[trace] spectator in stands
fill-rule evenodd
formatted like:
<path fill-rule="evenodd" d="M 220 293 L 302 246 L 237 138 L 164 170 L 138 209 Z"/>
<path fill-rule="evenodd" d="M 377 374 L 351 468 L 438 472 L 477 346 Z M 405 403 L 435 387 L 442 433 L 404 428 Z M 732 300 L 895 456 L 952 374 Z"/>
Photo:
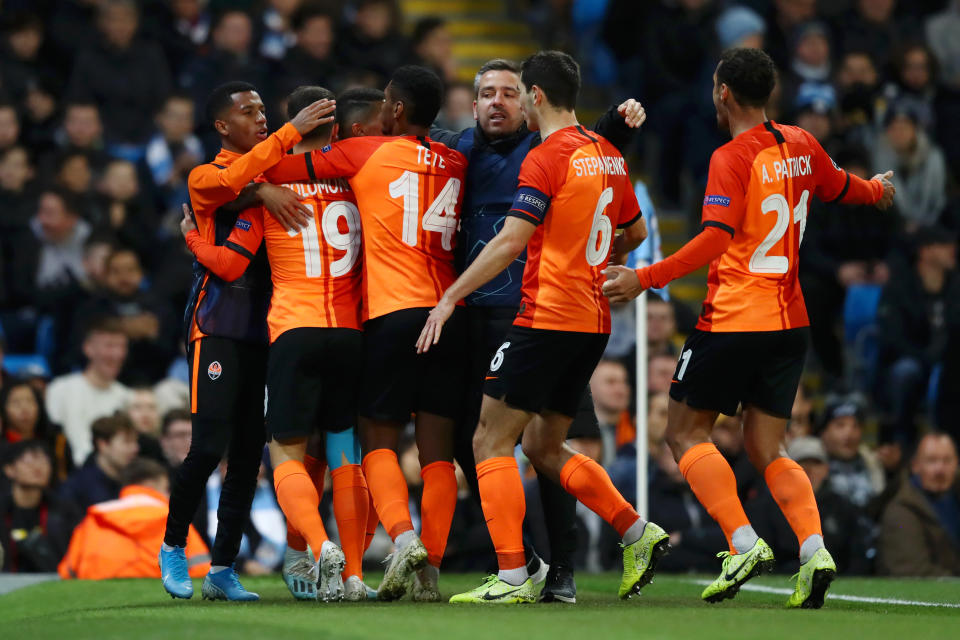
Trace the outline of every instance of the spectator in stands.
<path fill-rule="evenodd" d="M 834 380 L 840 380 L 844 373 L 842 330 L 843 310 L 848 288 L 857 285 L 883 286 L 891 276 L 887 260 L 896 237 L 897 217 L 892 211 L 881 212 L 872 207 L 844 206 L 811 199 L 801 251 L 802 268 L 800 280 L 811 322 L 812 347 L 824 371 Z M 843 147 L 833 158 L 851 174 L 866 179 L 870 177 L 869 160 L 865 151 L 857 148 Z"/>
<path fill-rule="evenodd" d="M 828 456 L 833 489 L 859 508 L 870 510 L 876 504 L 871 504 L 883 491 L 885 484 L 883 467 L 869 449 L 862 444 L 863 428 L 863 406 L 859 396 L 851 395 L 834 395 L 828 398 L 820 423 L 819 437 Z"/>
<path fill-rule="evenodd" d="M 144 577 L 160 578 L 160 571 L 156 559 L 156 551 L 161 545 L 169 508 L 169 482 L 166 469 L 155 461 L 142 458 L 132 461 L 121 475 L 123 487 L 119 492 L 118 499 L 92 506 L 74 532 L 65 556 L 59 565 L 58 572 L 62 578 L 97 579 Z M 208 548 L 192 525 L 188 532 L 186 547 L 190 577 L 201 577 L 210 569 Z"/>
<path fill-rule="evenodd" d="M 44 24 L 38 15 L 26 12 L 12 13 L 6 25 L 0 58 L 0 75 L 3 79 L 4 92 L 15 101 L 22 104 L 26 98 L 31 84 L 42 78 L 57 77 L 55 66 L 50 63 L 48 53 L 44 48 Z"/>
<path fill-rule="evenodd" d="M 593 396 L 594 408 L 599 422 L 602 444 L 601 462 L 605 465 L 611 465 L 616 457 L 618 428 L 623 420 L 631 420 L 628 411 L 631 399 L 631 391 L 626 367 L 620 362 L 615 360 L 600 360 L 590 380 L 590 390 Z"/>
<path fill-rule="evenodd" d="M 173 409 L 165 414 L 162 421 L 160 443 L 167 466 L 171 471 L 177 469 L 183 462 L 188 452 L 192 436 L 192 424 L 190 411 L 186 409 Z"/>
<path fill-rule="evenodd" d="M 795 102 L 804 86 L 809 91 L 830 87 L 832 69 L 830 42 L 826 25 L 818 21 L 810 21 L 798 26 L 791 38 L 791 59 L 789 67 L 779 80 L 783 86 L 782 100 L 789 106 Z"/>
<path fill-rule="evenodd" d="M 104 0 L 99 3 L 97 26 L 102 38 L 96 45 L 82 52 L 76 60 L 66 93 L 73 99 L 94 100 L 99 104 L 104 116 L 107 143 L 114 145 L 114 152 L 135 161 L 141 157 L 150 132 L 153 114 L 171 89 L 169 70 L 162 52 L 156 44 L 135 40 L 139 20 L 136 3 L 131 0 Z"/>
<path fill-rule="evenodd" d="M 47 390 L 46 407 L 51 419 L 62 426 L 72 449 L 75 465 L 82 465 L 92 451 L 91 428 L 93 421 L 101 417 L 110 415 L 126 406 L 130 390 L 116 380 L 127 356 L 128 340 L 122 324 L 117 318 L 100 319 L 86 329 L 81 349 L 88 363 L 82 372 L 68 374 L 54 379 Z"/>
<path fill-rule="evenodd" d="M 674 356 L 666 354 L 652 355 L 648 361 L 648 388 L 651 393 L 660 392 L 668 392 L 677 366 L 677 362 Z"/>
<path fill-rule="evenodd" d="M 287 95 L 286 87 L 292 89 L 302 85 L 316 85 L 326 87 L 336 87 L 342 82 L 344 70 L 334 54 L 336 25 L 334 17 L 325 6 L 305 2 L 293 15 L 292 23 L 296 36 L 296 45 L 287 50 L 281 66 L 283 76 L 279 93 Z"/>
<path fill-rule="evenodd" d="M 148 143 L 145 156 L 145 162 L 166 211 L 177 210 L 180 204 L 187 201 L 186 178 L 192 168 L 202 162 L 204 153 L 202 144 L 199 138 L 193 134 L 195 106 L 191 97 L 182 93 L 174 93 L 168 97 L 156 120 L 158 130 Z"/>
<path fill-rule="evenodd" d="M 884 99 L 889 104 L 895 104 L 908 109 L 916 115 L 919 126 L 928 134 L 933 132 L 935 123 L 934 104 L 936 93 L 936 75 L 934 71 L 934 59 L 930 50 L 924 43 L 912 43 L 904 46 L 896 55 L 894 62 L 895 78 L 884 87 Z"/>
<path fill-rule="evenodd" d="M 430 16 L 420 19 L 414 26 L 411 41 L 414 63 L 432 69 L 448 85 L 456 80 L 457 64 L 452 51 L 453 39 L 447 27 L 446 21 L 442 18 L 434 16 Z M 448 127 L 454 130 L 459 130 L 465 127 Z"/>
<path fill-rule="evenodd" d="M 799 85 L 795 100 L 792 105 L 792 112 L 796 125 L 810 132 L 829 153 L 835 152 L 836 141 L 834 135 L 834 117 L 836 109 L 836 94 L 834 89 L 830 84 L 805 82 Z"/>
<path fill-rule="evenodd" d="M 33 242 L 23 247 L 20 259 L 24 260 L 24 266 L 29 265 L 32 275 L 28 281 L 34 288 L 32 296 L 34 303 L 41 308 L 51 308 L 61 301 L 75 304 L 86 279 L 83 263 L 85 242 L 91 233 L 91 225 L 80 217 L 76 199 L 62 189 L 49 189 L 40 194 L 35 215 L 30 225 L 34 237 Z"/>
<path fill-rule="evenodd" d="M 354 21 L 340 36 L 337 41 L 338 58 L 349 62 L 352 67 L 376 73 L 382 80 L 387 78 L 400 61 L 406 58 L 408 50 L 408 44 L 399 32 L 399 11 L 395 0 L 359 0 L 356 4 L 356 12 Z"/>
<path fill-rule="evenodd" d="M 905 222 L 908 230 L 936 223 L 940 218 L 947 201 L 946 196 L 947 172 L 945 158 L 942 151 L 918 125 L 918 115 L 912 105 L 906 103 L 891 105 L 884 118 L 884 132 L 878 142 L 873 159 L 875 167 L 888 167 L 894 170 L 893 181 L 901 195 L 896 206 L 900 216 Z"/>
<path fill-rule="evenodd" d="M 35 242 L 29 221 L 35 212 L 35 195 L 30 187 L 33 169 L 27 150 L 21 146 L 14 146 L 0 152 L 0 199 L 4 204 L 3 214 L 0 218 L 0 310 L 0 318 L 8 339 L 19 351 L 30 350 L 35 321 L 32 317 L 22 318 L 20 311 L 32 304 L 35 284 L 35 272 L 26 256 Z M 21 332 L 30 336 L 21 338 Z"/>
<path fill-rule="evenodd" d="M 896 0 L 856 0 L 855 6 L 838 20 L 837 34 L 843 51 L 862 50 L 868 52 L 873 60 L 882 67 L 886 67 L 892 60 L 892 53 L 911 37 L 919 33 L 919 25 L 905 15 L 894 16 Z"/>
<path fill-rule="evenodd" d="M 839 94 L 841 117 L 841 130 L 845 144 L 860 146 L 869 150 L 875 146 L 877 137 L 875 123 L 880 91 L 878 70 L 869 53 L 853 49 L 844 53 L 839 65 L 835 83 Z"/>
<path fill-rule="evenodd" d="M 142 193 L 135 165 L 128 160 L 114 159 L 107 164 L 97 186 L 96 207 L 92 221 L 97 229 L 113 235 L 119 245 L 129 246 L 146 259 L 148 264 L 152 264 L 156 243 L 157 222 L 149 199 Z"/>
<path fill-rule="evenodd" d="M 106 261 L 106 289 L 83 305 L 76 313 L 75 324 L 82 327 L 100 317 L 116 317 L 129 340 L 129 353 L 119 379 L 125 384 L 154 384 L 165 377 L 167 369 L 176 354 L 176 342 L 177 326 L 172 310 L 148 291 L 143 290 L 144 272 L 136 252 L 128 248 L 116 248 Z M 79 344 L 79 332 L 76 336 L 75 344 Z"/>
<path fill-rule="evenodd" d="M 60 488 L 59 495 L 62 500 L 77 505 L 84 511 L 91 505 L 118 498 L 122 486 L 121 479 L 122 473 L 138 455 L 137 432 L 130 418 L 124 412 L 117 412 L 111 416 L 101 417 L 94 421 L 91 428 L 94 451 L 84 465 L 73 473 Z"/>
<path fill-rule="evenodd" d="M 56 79 L 49 77 L 42 77 L 29 83 L 27 90 L 27 94 L 23 104 L 24 112 L 22 141 L 30 147 L 34 154 L 39 155 L 54 150 L 56 146 L 55 136 L 59 123 L 58 97 L 61 84 Z"/>
<path fill-rule="evenodd" d="M 0 449 L 21 441 L 33 440 L 42 441 L 53 458 L 53 475 L 52 479 L 54 484 L 61 483 L 74 468 L 74 464 L 69 444 L 58 426 L 50 422 L 45 410 L 41 393 L 25 380 L 14 380 L 4 386 L 0 392 Z"/>
<path fill-rule="evenodd" d="M 224 11 L 216 18 L 211 34 L 211 47 L 206 53 L 195 58 L 186 66 L 181 78 L 181 84 L 193 97 L 195 105 L 199 107 L 204 105 L 211 91 L 226 79 L 246 81 L 261 89 L 261 97 L 267 105 L 271 105 L 267 70 L 264 64 L 258 57 L 251 55 L 253 33 L 251 18 L 247 13 L 240 9 L 231 8 Z M 203 115 L 198 110 L 198 117 Z"/>
<path fill-rule="evenodd" d="M 711 432 L 711 437 L 717 448 L 726 460 L 733 471 L 736 479 L 737 489 L 741 502 L 745 503 L 758 495 L 765 485 L 762 477 L 751 462 L 747 451 L 744 446 L 742 411 L 733 416 L 720 415 Z"/>
<path fill-rule="evenodd" d="M 664 355 L 674 358 L 679 354 L 675 341 L 677 328 L 675 311 L 672 304 L 655 295 L 647 295 L 647 327 L 648 357 Z"/>
<path fill-rule="evenodd" d="M 14 104 L 7 102 L 0 102 L 0 150 L 5 150 L 18 143 L 20 135 L 20 127 L 19 116 Z"/>
<path fill-rule="evenodd" d="M 764 47 L 779 69 L 788 69 L 790 65 L 790 45 L 796 29 L 801 25 L 815 18 L 817 10 L 816 5 L 816 0 L 777 0 L 768 4 L 769 8 L 767 15 L 767 31 L 764 43 Z"/>
<path fill-rule="evenodd" d="M 951 0 L 948 6 L 942 11 L 928 18 L 925 27 L 926 40 L 937 60 L 941 79 L 949 88 L 960 88 L 960 40 L 955 36 L 960 30 L 960 0 Z"/>
<path fill-rule="evenodd" d="M 162 463 L 166 462 L 159 439 L 161 434 L 161 422 L 156 395 L 151 387 L 143 386 L 132 389 L 125 411 L 132 421 L 137 432 L 139 456 Z"/>
<path fill-rule="evenodd" d="M 99 108 L 96 102 L 75 100 L 68 103 L 65 107 L 62 132 L 59 137 L 61 150 L 42 164 L 44 171 L 52 172 L 59 161 L 65 154 L 79 151 L 85 153 L 94 169 L 99 170 L 104 166 L 109 159 L 103 148 L 103 126 Z"/>
<path fill-rule="evenodd" d="M 921 439 L 912 463 L 912 475 L 887 507 L 882 520 L 879 554 L 879 569 L 881 573 L 899 576 L 960 576 L 960 483 L 957 478 L 958 460 L 956 445 L 948 435 L 941 433 L 930 433 Z"/>
<path fill-rule="evenodd" d="M 886 375 L 880 398 L 885 400 L 894 421 L 894 438 L 906 447 L 913 441 L 915 430 L 914 420 L 927 393 L 932 375 L 945 356 L 949 338 L 948 311 L 960 296 L 960 274 L 957 270 L 957 248 L 955 236 L 945 229 L 936 226 L 919 229 L 914 235 L 915 254 L 912 268 L 896 271 L 882 293 L 878 309 L 880 364 Z"/>
<path fill-rule="evenodd" d="M 50 493 L 52 466 L 49 453 L 42 441 L 26 440 L 12 445 L 1 456 L 4 482 L 0 483 L 0 545 L 5 552 L 0 571 L 18 573 L 53 571 L 66 549 L 72 529 L 77 520 L 77 510 L 69 503 L 59 500 Z"/>
<path fill-rule="evenodd" d="M 831 485 L 828 457 L 821 441 L 816 438 L 804 436 L 794 439 L 787 448 L 787 454 L 801 466 L 809 478 L 817 500 L 824 540 L 837 564 L 838 571 L 845 575 L 866 575 L 871 573 L 875 539 L 874 525 L 863 511 L 834 490 Z M 773 547 L 775 557 L 779 559 L 778 569 L 784 572 L 793 572 L 797 569 L 794 554 L 797 546 L 796 537 L 767 489 L 764 490 L 758 497 L 745 505 L 749 517 L 759 535 Z"/>
<path fill-rule="evenodd" d="M 461 131 L 473 127 L 477 121 L 473 115 L 473 103 L 475 95 L 472 85 L 464 83 L 456 83 L 448 86 L 444 100 L 444 105 L 438 116 L 435 126 L 452 131 Z"/>
<path fill-rule="evenodd" d="M 260 15 L 256 28 L 260 35 L 258 51 L 260 56 L 269 60 L 282 60 L 287 50 L 293 46 L 296 41 L 296 37 L 292 23 L 294 15 L 301 4 L 301 0 L 267 0 L 267 5 Z"/>

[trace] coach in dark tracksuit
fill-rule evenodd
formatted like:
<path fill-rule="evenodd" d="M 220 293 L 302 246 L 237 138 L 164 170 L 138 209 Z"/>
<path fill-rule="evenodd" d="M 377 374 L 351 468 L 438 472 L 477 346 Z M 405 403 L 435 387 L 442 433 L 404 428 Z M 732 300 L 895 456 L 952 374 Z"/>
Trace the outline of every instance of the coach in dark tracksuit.
<path fill-rule="evenodd" d="M 527 130 L 520 107 L 519 66 L 509 61 L 496 58 L 481 66 L 475 82 L 477 127 L 459 132 L 431 129 L 431 138 L 459 151 L 467 157 L 468 165 L 458 241 L 459 271 L 463 271 L 498 232 L 513 201 L 521 165 L 528 152 L 541 142 L 540 133 Z M 514 320 L 521 302 L 521 287 L 526 257 L 525 251 L 502 273 L 466 298 L 471 350 L 469 362 L 470 380 L 466 393 L 466 414 L 456 436 L 455 456 L 465 474 L 473 496 L 480 501 L 471 440 L 478 422 L 485 373 Z M 573 577 L 572 563 L 577 544 L 576 499 L 547 478 L 539 475 L 538 482 L 550 543 L 550 568 L 540 601 L 575 602 L 576 589 Z M 594 129 L 621 150 L 631 141 L 631 127 L 637 127 L 644 121 L 643 109 L 634 101 L 629 101 L 617 108 L 611 108 L 598 122 Z M 600 438 L 600 431 L 588 388 L 584 393 L 579 414 L 570 429 L 569 438 Z M 540 570 L 540 560 L 527 549 L 528 569 L 533 576 Z"/>

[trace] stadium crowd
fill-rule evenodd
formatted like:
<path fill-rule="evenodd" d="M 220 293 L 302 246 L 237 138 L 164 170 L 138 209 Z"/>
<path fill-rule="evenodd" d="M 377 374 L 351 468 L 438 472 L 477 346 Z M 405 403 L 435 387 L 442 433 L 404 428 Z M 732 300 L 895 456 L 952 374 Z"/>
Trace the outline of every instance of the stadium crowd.
<path fill-rule="evenodd" d="M 95 505 L 120 499 L 145 511 L 130 515 L 154 524 L 130 533 L 159 547 L 170 475 L 188 454 L 191 432 L 182 314 L 190 283 L 192 258 L 177 228 L 189 170 L 217 154 L 218 139 L 201 115 L 207 94 L 225 80 L 246 80 L 261 89 L 272 130 L 281 125 L 282 99 L 299 85 L 382 88 L 393 69 L 410 61 L 434 68 L 450 87 L 440 124 L 455 130 L 471 126 L 470 98 L 458 84 L 445 20 L 431 17 L 409 25 L 393 0 L 220 2 L 216 0 L 50 0 L 3 3 L 0 71 L 0 520 L 3 572 L 57 571 L 73 536 L 102 536 L 131 522 Z M 638 197 L 649 221 L 655 210 L 698 214 L 710 153 L 722 143 L 708 89 L 718 52 L 733 46 L 763 46 L 778 64 L 780 79 L 770 118 L 807 128 L 839 164 L 863 178 L 892 167 L 898 195 L 891 211 L 812 202 L 800 274 L 813 327 L 813 348 L 791 420 L 787 452 L 809 475 L 820 506 L 826 542 L 843 574 L 960 575 L 960 487 L 956 441 L 960 434 L 960 275 L 956 261 L 960 203 L 960 66 L 960 0 L 775 0 L 529 1 L 521 11 L 545 46 L 563 47 L 576 54 L 599 102 L 637 96 L 650 115 L 631 152 Z M 666 291 L 648 295 L 649 516 L 668 530 L 674 550 L 663 569 L 713 571 L 724 535 L 693 496 L 664 441 L 667 395 L 683 336 L 691 330 L 697 313 Z M 603 464 L 628 501 L 636 498 L 633 327 L 630 309 L 615 310 L 614 336 L 590 383 L 602 436 L 583 451 Z M 783 559 L 793 556 L 792 533 L 745 452 L 737 416 L 721 419 L 713 438 L 737 475 L 737 490 L 757 531 Z M 237 567 L 256 575 L 278 570 L 286 543 L 284 523 L 265 461 Z M 485 570 L 494 558 L 481 513 L 460 475 L 461 493 L 443 565 L 452 570 Z M 592 512 L 580 509 L 578 568 L 599 570 L 617 567 L 617 537 Z M 188 543 L 187 556 L 203 556 L 214 532 L 222 472 L 211 476 Z M 537 548 L 547 549 L 534 475 L 528 466 L 526 527 Z M 408 433 L 400 457 L 415 513 L 421 477 L 414 439 Z M 101 567 L 110 560 L 71 552 L 67 565 Z M 383 533 L 368 555 L 379 561 L 390 545 Z M 329 490 L 320 507 L 332 525 Z"/>

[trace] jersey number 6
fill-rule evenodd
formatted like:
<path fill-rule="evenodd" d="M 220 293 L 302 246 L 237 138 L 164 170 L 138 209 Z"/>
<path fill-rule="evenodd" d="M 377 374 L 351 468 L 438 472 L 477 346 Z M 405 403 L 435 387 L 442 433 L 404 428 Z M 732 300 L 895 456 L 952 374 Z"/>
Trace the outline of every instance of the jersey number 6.
<path fill-rule="evenodd" d="M 605 215 L 606 208 L 613 202 L 614 194 L 612 187 L 608 187 L 601 192 L 595 210 L 592 225 L 586 247 L 586 261 L 591 266 L 597 266 L 606 262 L 613 237 L 613 225 L 609 217 Z"/>

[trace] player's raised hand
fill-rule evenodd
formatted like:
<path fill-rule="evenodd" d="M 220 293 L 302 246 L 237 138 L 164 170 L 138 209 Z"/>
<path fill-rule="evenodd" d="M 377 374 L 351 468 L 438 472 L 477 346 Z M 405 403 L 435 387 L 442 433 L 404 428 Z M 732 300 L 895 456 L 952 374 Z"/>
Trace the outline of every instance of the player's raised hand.
<path fill-rule="evenodd" d="M 629 99 L 618 106 L 618 112 L 623 118 L 628 127 L 633 128 L 638 128 L 643 124 L 646 119 L 646 113 L 644 107 L 637 101 L 633 99 Z"/>
<path fill-rule="evenodd" d="M 191 213 L 190 206 L 186 203 L 182 203 L 182 209 L 184 216 L 180 223 L 180 228 L 184 238 L 190 231 L 198 229 L 194 221 Z"/>
<path fill-rule="evenodd" d="M 290 188 L 264 183 L 259 186 L 257 193 L 263 205 L 274 218 L 289 232 L 298 232 L 305 227 L 313 217 L 311 210 L 301 202 L 300 196 Z"/>
<path fill-rule="evenodd" d="M 602 292 L 613 303 L 625 302 L 636 298 L 643 290 L 635 270 L 620 265 L 611 265 L 601 272 L 607 279 L 602 286 Z"/>
<path fill-rule="evenodd" d="M 885 210 L 892 206 L 894 196 L 896 191 L 895 187 L 890 180 L 894 174 L 893 170 L 888 170 L 886 173 L 875 175 L 871 180 L 879 180 L 883 185 L 884 189 L 880 200 L 877 202 L 876 207 L 881 210 Z"/>
<path fill-rule="evenodd" d="M 335 100 L 321 99 L 305 107 L 290 121 L 301 135 L 305 134 L 319 126 L 333 121 L 336 102 Z"/>
<path fill-rule="evenodd" d="M 447 302 L 443 297 L 429 313 L 428 318 L 416 344 L 418 354 L 426 353 L 432 345 L 437 344 L 440 338 L 443 325 L 450 318 L 455 308 L 455 304 Z"/>

